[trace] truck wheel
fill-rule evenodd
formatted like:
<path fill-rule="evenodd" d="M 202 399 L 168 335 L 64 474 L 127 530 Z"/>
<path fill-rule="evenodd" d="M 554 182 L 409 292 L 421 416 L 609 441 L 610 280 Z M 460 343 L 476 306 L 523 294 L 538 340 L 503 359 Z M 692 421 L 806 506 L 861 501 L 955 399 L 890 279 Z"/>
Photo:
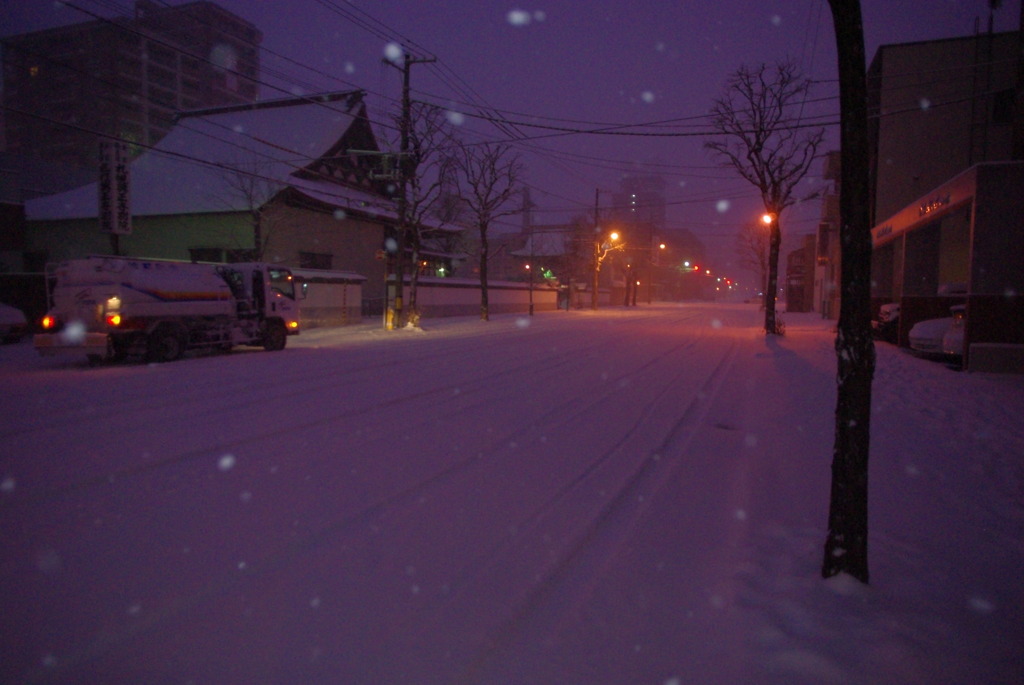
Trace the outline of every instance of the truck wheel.
<path fill-rule="evenodd" d="M 279 351 L 285 349 L 287 338 L 287 332 L 282 322 L 278 321 L 268 322 L 264 331 L 263 342 L 264 349 L 268 351 Z"/>
<path fill-rule="evenodd" d="M 181 357 L 185 349 L 186 343 L 184 335 L 179 331 L 170 326 L 163 325 L 158 327 L 148 336 L 147 345 L 147 362 L 169 362 L 174 361 Z"/>

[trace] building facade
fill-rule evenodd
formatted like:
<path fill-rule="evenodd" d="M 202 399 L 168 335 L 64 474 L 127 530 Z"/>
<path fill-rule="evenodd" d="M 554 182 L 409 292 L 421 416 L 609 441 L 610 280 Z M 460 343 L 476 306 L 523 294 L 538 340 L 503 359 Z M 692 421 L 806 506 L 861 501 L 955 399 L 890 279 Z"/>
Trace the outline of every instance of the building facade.
<path fill-rule="evenodd" d="M 136 0 L 134 17 L 92 21 L 9 37 L 2 40 L 6 147 L 9 154 L 85 169 L 96 168 L 100 139 L 115 139 L 127 142 L 132 156 L 157 143 L 173 128 L 176 112 L 213 106 L 255 102 L 258 94 L 260 33 L 254 26 L 211 2 L 201 1 L 171 7 L 149 0 Z"/>
<path fill-rule="evenodd" d="M 1021 43 L 1018 31 L 882 46 L 877 51 L 867 72 L 868 91 L 872 225 L 879 223 L 974 164 L 1012 159 L 1014 105 Z"/>
<path fill-rule="evenodd" d="M 961 363 L 968 370 L 1024 372 L 1024 302 L 1022 295 L 1024 264 L 1018 245 L 1024 244 L 1024 163 L 1015 160 L 1014 140 L 1022 118 L 1015 105 L 1021 62 L 1021 33 L 982 33 L 953 39 L 881 46 L 868 69 L 869 98 L 872 235 L 872 304 L 875 312 L 886 303 L 899 304 L 898 343 L 907 346 L 910 331 L 919 321 L 951 317 L 951 307 L 965 307 L 964 341 Z"/>
<path fill-rule="evenodd" d="M 841 174 L 840 151 L 831 151 L 826 154 L 824 162 L 823 177 L 829 184 L 822 197 L 821 216 L 815 242 L 815 254 L 813 264 L 813 302 L 811 310 L 820 312 L 823 318 L 837 319 L 839 315 L 841 260 L 841 253 L 839 237 L 840 216 L 839 205 L 839 193 Z"/>
<path fill-rule="evenodd" d="M 1024 242 L 1024 162 L 1000 162 L 974 165 L 873 228 L 872 280 L 875 310 L 889 302 L 900 304 L 897 342 L 906 346 L 911 328 L 919 321 L 950 317 L 952 306 L 966 306 L 962 366 L 968 370 L 1024 373 L 1024 252 L 1020 247 Z"/>

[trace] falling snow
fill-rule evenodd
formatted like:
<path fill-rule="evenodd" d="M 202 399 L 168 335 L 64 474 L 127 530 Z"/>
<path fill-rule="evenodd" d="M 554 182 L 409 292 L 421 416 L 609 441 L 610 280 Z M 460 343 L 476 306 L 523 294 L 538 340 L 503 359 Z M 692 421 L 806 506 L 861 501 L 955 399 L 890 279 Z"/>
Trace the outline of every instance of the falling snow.
<path fill-rule="evenodd" d="M 465 122 L 465 115 L 460 112 L 452 110 L 446 110 L 445 115 L 447 121 L 454 126 L 462 126 Z"/>
<path fill-rule="evenodd" d="M 529 24 L 531 20 L 531 16 L 529 12 L 517 9 L 509 12 L 507 16 L 508 23 L 514 26 L 525 26 Z"/>
<path fill-rule="evenodd" d="M 392 42 L 385 45 L 384 50 L 384 55 L 387 60 L 393 63 L 400 63 L 404 61 L 405 50 L 397 43 Z"/>

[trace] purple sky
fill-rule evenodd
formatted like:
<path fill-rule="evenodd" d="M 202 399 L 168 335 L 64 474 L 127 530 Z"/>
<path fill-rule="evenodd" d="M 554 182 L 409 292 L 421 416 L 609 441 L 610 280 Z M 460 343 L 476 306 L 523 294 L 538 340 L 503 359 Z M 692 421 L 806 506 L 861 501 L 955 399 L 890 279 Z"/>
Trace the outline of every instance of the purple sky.
<path fill-rule="evenodd" d="M 555 223 L 592 209 L 596 189 L 611 192 L 624 172 L 661 172 L 668 183 L 669 227 L 688 228 L 704 240 L 718 269 L 728 271 L 734 237 L 740 225 L 760 212 L 754 189 L 719 164 L 702 149 L 708 121 L 702 119 L 730 73 L 740 65 L 794 59 L 806 74 L 821 82 L 813 95 L 824 100 L 807 108 L 807 116 L 837 117 L 834 35 L 826 0 L 739 0 L 718 2 L 649 0 L 535 0 L 531 3 L 485 0 L 441 0 L 429 3 L 409 0 L 218 0 L 220 4 L 256 25 L 263 33 L 264 97 L 357 87 L 368 91 L 372 116 L 379 121 L 395 108 L 400 92 L 400 73 L 381 64 L 386 44 L 392 41 L 406 43 L 416 55 L 436 55 L 437 63 L 413 66 L 413 96 L 469 113 L 483 106 L 520 125 L 512 129 L 527 166 L 538 223 Z M 987 0 L 862 0 L 869 61 L 879 45 L 971 34 L 977 17 L 985 28 L 989 11 Z M 90 19 L 86 11 L 109 17 L 117 6 L 128 14 L 130 0 L 70 0 L 80 10 L 53 0 L 0 0 L 3 35 Z M 816 227 L 819 208 L 815 201 L 783 217 L 783 230 L 789 237 L 809 232 Z M 670 132 L 691 135 L 674 137 L 567 134 L 526 124 L 585 130 L 620 124 L 633 133 Z M 461 128 L 466 140 L 507 140 L 509 135 L 484 121 L 468 117 Z M 1019 24 L 1020 0 L 1007 0 L 996 14 L 996 30 L 1012 30 Z M 807 195 L 820 187 L 817 178 L 806 181 Z M 639 125 L 671 120 L 664 128 Z M 836 127 L 831 127 L 829 140 L 836 146 Z M 602 195 L 601 206 L 609 206 L 611 197 Z"/>

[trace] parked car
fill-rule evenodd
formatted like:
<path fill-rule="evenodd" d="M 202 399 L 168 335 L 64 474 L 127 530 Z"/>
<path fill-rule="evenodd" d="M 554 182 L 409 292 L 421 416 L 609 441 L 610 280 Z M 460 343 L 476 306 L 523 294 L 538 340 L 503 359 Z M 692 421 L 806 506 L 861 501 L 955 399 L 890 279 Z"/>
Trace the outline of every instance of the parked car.
<path fill-rule="evenodd" d="M 18 308 L 6 304 L 0 303 L 0 338 L 4 343 L 17 342 L 29 332 L 26 317 Z"/>
<path fill-rule="evenodd" d="M 966 305 L 957 305 L 950 308 L 953 316 L 926 320 L 919 322 L 912 327 L 909 334 L 909 342 L 911 349 L 922 354 L 937 355 L 962 356 L 963 352 L 963 333 L 966 311 Z"/>
<path fill-rule="evenodd" d="M 966 305 L 958 305 L 950 308 L 953 315 L 953 321 L 950 327 L 945 333 L 943 337 L 943 353 L 949 355 L 962 356 L 964 349 L 964 332 L 966 321 Z"/>

